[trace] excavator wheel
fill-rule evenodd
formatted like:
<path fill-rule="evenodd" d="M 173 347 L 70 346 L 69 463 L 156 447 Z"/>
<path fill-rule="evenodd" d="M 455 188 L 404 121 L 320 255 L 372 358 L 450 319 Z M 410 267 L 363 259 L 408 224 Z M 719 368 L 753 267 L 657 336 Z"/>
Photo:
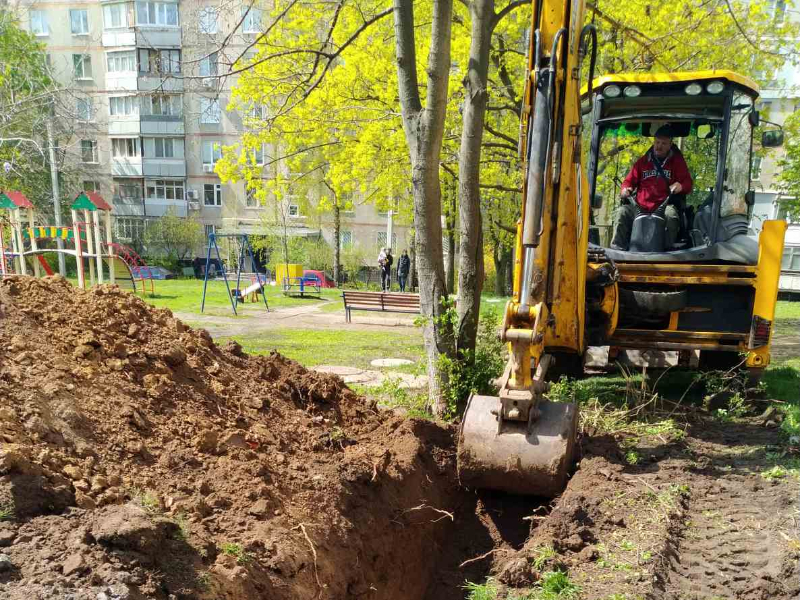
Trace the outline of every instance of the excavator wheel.
<path fill-rule="evenodd" d="M 495 413 L 499 411 L 500 399 L 492 396 L 471 395 L 465 411 L 460 430 L 458 448 L 458 472 L 462 486 L 495 489 L 515 494 L 554 497 L 564 490 L 572 463 L 577 431 L 578 412 L 576 404 L 560 403 L 543 400 L 538 405 L 541 414 L 528 433 L 528 422 L 503 421 L 502 432 L 498 433 L 498 418 Z"/>

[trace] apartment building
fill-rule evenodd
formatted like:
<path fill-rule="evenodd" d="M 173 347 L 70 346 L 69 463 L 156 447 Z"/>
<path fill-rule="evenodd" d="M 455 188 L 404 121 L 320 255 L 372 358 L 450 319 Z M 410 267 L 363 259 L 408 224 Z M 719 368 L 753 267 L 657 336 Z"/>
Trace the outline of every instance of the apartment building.
<path fill-rule="evenodd" d="M 79 161 L 86 176 L 84 187 L 97 190 L 113 203 L 117 239 L 132 244 L 142 240 L 148 223 L 168 213 L 200 220 L 207 233 L 216 230 L 257 234 L 269 231 L 268 223 L 277 220 L 274 200 L 262 206 L 242 183 L 222 183 L 214 171 L 224 146 L 236 144 L 245 130 L 243 115 L 226 109 L 237 76 L 221 77 L 237 59 L 254 53 L 252 46 L 262 26 L 262 11 L 244 1 L 238 6 L 226 3 L 223 11 L 219 5 L 198 0 L 170 1 L 68 0 L 22 1 L 18 6 L 22 24 L 46 45 L 51 68 L 68 90 L 70 104 L 74 101 L 75 139 L 62 141 L 73 160 Z M 357 244 L 369 252 L 387 243 L 389 215 L 370 205 L 357 203 L 353 211 L 342 214 L 342 245 Z M 333 241 L 332 218 L 324 215 L 303 214 L 303 207 L 314 204 L 313 196 L 308 202 L 289 201 L 276 212 L 289 215 L 289 234 Z M 392 247 L 398 250 L 407 247 L 409 228 L 396 221 L 390 226 Z M 280 164 L 264 168 L 264 180 L 275 177 Z M 254 160 L 264 162 L 264 148 Z"/>

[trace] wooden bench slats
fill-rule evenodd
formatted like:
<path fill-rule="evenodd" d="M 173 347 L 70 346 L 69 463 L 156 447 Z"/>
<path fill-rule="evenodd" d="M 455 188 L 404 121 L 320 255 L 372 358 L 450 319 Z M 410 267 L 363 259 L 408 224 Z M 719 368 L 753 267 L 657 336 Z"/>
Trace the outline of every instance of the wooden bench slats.
<path fill-rule="evenodd" d="M 351 310 L 357 310 L 406 313 L 419 313 L 419 296 L 414 294 L 377 293 L 373 292 L 359 292 L 343 291 L 342 296 L 346 313 L 346 321 L 351 323 Z"/>

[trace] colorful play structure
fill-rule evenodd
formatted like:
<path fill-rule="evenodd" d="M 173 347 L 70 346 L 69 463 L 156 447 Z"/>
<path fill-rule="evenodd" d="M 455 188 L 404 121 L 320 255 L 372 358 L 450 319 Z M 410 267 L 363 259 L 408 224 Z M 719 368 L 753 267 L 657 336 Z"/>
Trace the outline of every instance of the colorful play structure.
<path fill-rule="evenodd" d="M 43 273 L 52 276 L 53 272 L 44 255 L 61 253 L 75 258 L 79 288 L 86 289 L 86 264 L 89 272 L 89 285 L 128 281 L 137 292 L 136 282 L 139 281 L 141 289 L 145 290 L 145 281 L 135 276 L 133 267 L 144 264 L 135 252 L 124 246 L 113 242 L 111 218 L 112 207 L 97 192 L 83 191 L 76 196 L 71 207 L 72 226 L 37 225 L 35 221 L 34 205 L 19 191 L 0 191 L 0 277 L 14 273 L 24 275 L 30 274 L 27 258 L 31 258 L 34 276 L 40 277 Z M 72 248 L 52 247 L 50 242 L 59 240 L 69 244 Z M 10 249 L 7 248 L 6 231 L 10 234 Z M 151 278 L 149 290 L 154 291 Z"/>
<path fill-rule="evenodd" d="M 239 302 L 243 303 L 249 295 L 255 300 L 259 294 L 262 296 L 265 307 L 269 313 L 268 301 L 263 289 L 267 282 L 266 274 L 259 273 L 253 251 L 247 234 L 232 233 L 228 234 L 214 233 L 208 233 L 207 257 L 205 267 L 203 289 L 201 303 L 201 313 L 204 312 L 208 282 L 211 275 L 211 268 L 212 250 L 214 250 L 217 258 L 217 264 L 224 265 L 217 240 L 221 238 L 232 240 L 238 247 L 235 276 L 237 281 L 234 290 L 230 287 L 227 274 L 223 268 L 221 274 L 226 286 L 234 315 L 238 314 L 236 306 Z M 248 273 L 243 273 L 242 269 L 248 257 L 252 271 Z M 250 280 L 250 285 L 246 289 L 241 290 L 242 276 Z"/>

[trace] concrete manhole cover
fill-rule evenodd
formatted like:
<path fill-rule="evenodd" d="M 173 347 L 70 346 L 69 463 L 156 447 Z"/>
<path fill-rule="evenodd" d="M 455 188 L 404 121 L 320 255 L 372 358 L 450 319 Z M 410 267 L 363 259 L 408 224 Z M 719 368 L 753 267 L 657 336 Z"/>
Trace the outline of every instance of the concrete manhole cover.
<path fill-rule="evenodd" d="M 371 366 L 376 367 L 394 367 L 413 364 L 413 361 L 407 359 L 395 358 L 385 358 L 381 359 L 376 359 L 371 361 Z"/>
<path fill-rule="evenodd" d="M 346 376 L 357 375 L 363 372 L 363 369 L 355 368 L 355 367 L 331 365 L 321 365 L 313 368 L 312 370 L 319 372 L 337 375 L 342 377 Z"/>

